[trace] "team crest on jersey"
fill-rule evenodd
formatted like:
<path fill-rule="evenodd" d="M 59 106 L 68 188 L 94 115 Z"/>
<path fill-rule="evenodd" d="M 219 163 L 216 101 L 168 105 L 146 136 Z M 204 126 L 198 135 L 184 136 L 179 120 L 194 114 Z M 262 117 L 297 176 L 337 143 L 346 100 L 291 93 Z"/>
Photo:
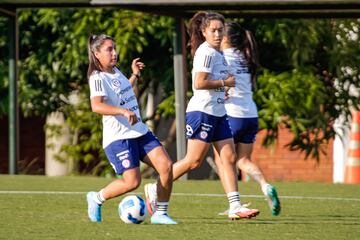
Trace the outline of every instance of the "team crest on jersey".
<path fill-rule="evenodd" d="M 118 79 L 114 79 L 113 78 L 112 83 L 115 88 L 119 88 L 120 86 L 120 81 Z"/>
<path fill-rule="evenodd" d="M 121 91 L 120 86 L 120 81 L 117 79 L 112 79 L 112 82 L 113 88 L 116 94 L 119 95 L 120 91 Z"/>
<path fill-rule="evenodd" d="M 122 161 L 122 165 L 124 168 L 128 168 L 130 165 L 130 161 L 127 159 Z"/>
<path fill-rule="evenodd" d="M 202 139 L 206 139 L 208 137 L 208 133 L 206 131 L 202 131 L 200 132 L 200 136 Z"/>
<path fill-rule="evenodd" d="M 119 161 L 121 161 L 121 165 L 125 168 L 128 168 L 130 165 L 130 160 L 128 159 L 129 157 L 129 151 L 128 150 L 121 152 L 115 155 L 119 158 Z"/>

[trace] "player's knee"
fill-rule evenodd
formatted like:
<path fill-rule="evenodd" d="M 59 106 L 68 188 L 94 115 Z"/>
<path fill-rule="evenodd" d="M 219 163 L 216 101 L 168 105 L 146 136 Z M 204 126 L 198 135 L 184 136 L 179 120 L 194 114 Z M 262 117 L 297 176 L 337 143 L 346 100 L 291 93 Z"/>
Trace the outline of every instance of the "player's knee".
<path fill-rule="evenodd" d="M 158 170 L 159 175 L 170 175 L 172 173 L 172 169 L 173 165 L 171 161 L 171 160 L 167 161 L 162 162 L 161 166 Z"/>
<path fill-rule="evenodd" d="M 141 178 L 136 178 L 131 181 L 128 181 L 127 184 L 127 189 L 128 187 L 127 191 L 131 191 L 136 189 L 140 186 L 141 182 Z"/>
<path fill-rule="evenodd" d="M 192 170 L 197 168 L 200 167 L 201 163 L 202 163 L 202 159 L 200 158 L 196 158 L 192 160 L 190 164 L 191 171 Z"/>
<path fill-rule="evenodd" d="M 237 166 L 240 168 L 242 168 L 246 167 L 246 165 L 250 162 L 248 158 L 246 157 L 242 157 L 240 158 L 239 158 L 237 162 Z"/>

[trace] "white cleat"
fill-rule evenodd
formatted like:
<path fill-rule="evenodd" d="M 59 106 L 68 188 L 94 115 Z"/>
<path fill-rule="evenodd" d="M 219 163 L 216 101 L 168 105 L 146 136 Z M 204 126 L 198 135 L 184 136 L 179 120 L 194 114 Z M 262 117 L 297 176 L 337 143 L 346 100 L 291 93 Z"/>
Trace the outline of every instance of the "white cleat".
<path fill-rule="evenodd" d="M 149 183 L 144 186 L 144 189 L 146 201 L 146 205 L 148 212 L 150 215 L 151 217 L 154 213 L 156 208 L 157 194 L 157 190 L 156 183 Z"/>
<path fill-rule="evenodd" d="M 250 209 L 246 207 L 242 206 L 240 206 L 233 209 L 230 209 L 228 213 L 228 218 L 232 220 L 236 220 L 244 218 L 248 218 L 249 219 L 257 216 L 260 212 L 258 209 Z"/>

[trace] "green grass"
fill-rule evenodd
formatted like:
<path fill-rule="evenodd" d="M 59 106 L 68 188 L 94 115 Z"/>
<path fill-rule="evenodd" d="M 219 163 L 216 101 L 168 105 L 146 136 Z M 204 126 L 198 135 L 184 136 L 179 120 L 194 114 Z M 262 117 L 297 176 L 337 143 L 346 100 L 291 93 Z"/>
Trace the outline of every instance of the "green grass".
<path fill-rule="evenodd" d="M 122 197 L 108 201 L 103 207 L 103 223 L 90 223 L 87 217 L 85 195 L 87 191 L 98 190 L 112 179 L 89 177 L 55 177 L 33 176 L 14 176 L 0 175 L 0 239 L 140 239 L 144 240 L 163 239 L 288 239 L 319 239 L 323 240 L 336 239 L 360 239 L 360 185 L 325 184 L 313 183 L 275 183 L 281 198 L 283 211 L 279 217 L 272 217 L 266 202 L 262 197 L 250 196 L 261 194 L 258 185 L 252 182 L 248 183 L 239 183 L 242 202 L 251 202 L 251 207 L 260 209 L 261 213 L 256 219 L 232 221 L 216 214 L 228 208 L 225 196 L 210 196 L 194 194 L 223 194 L 219 181 L 179 181 L 174 184 L 174 193 L 185 193 L 194 195 L 174 195 L 171 200 L 170 209 L 170 215 L 180 223 L 174 226 L 150 225 L 148 217 L 145 222 L 139 225 L 131 225 L 125 224 L 118 218 L 117 205 Z M 74 192 L 74 194 L 17 193 L 12 191 L 31 191 Z M 142 195 L 142 187 L 135 192 Z M 301 196 L 306 198 L 289 198 L 292 196 Z"/>

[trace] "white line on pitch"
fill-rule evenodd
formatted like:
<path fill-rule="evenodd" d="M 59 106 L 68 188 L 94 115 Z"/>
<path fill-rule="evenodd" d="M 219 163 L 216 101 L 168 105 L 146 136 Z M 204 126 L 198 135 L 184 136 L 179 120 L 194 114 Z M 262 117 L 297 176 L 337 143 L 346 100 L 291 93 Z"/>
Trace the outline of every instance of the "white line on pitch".
<path fill-rule="evenodd" d="M 84 195 L 87 193 L 85 192 L 73 192 L 53 191 L 0 191 L 0 194 L 34 194 L 55 195 Z M 346 201 L 359 201 L 360 203 L 360 198 L 351 198 L 329 197 L 320 197 L 312 196 L 314 197 L 298 196 L 278 196 L 282 199 L 298 199 L 319 200 L 325 200 Z M 218 194 L 196 193 L 175 193 L 177 192 L 171 194 L 174 196 L 187 196 L 191 197 L 193 196 L 200 197 L 225 197 L 225 194 Z M 241 197 L 256 198 L 264 198 L 264 196 L 262 195 L 247 195 L 241 194 Z M 137 194 L 142 195 L 142 193 L 136 192 L 132 192 L 127 194 Z"/>

